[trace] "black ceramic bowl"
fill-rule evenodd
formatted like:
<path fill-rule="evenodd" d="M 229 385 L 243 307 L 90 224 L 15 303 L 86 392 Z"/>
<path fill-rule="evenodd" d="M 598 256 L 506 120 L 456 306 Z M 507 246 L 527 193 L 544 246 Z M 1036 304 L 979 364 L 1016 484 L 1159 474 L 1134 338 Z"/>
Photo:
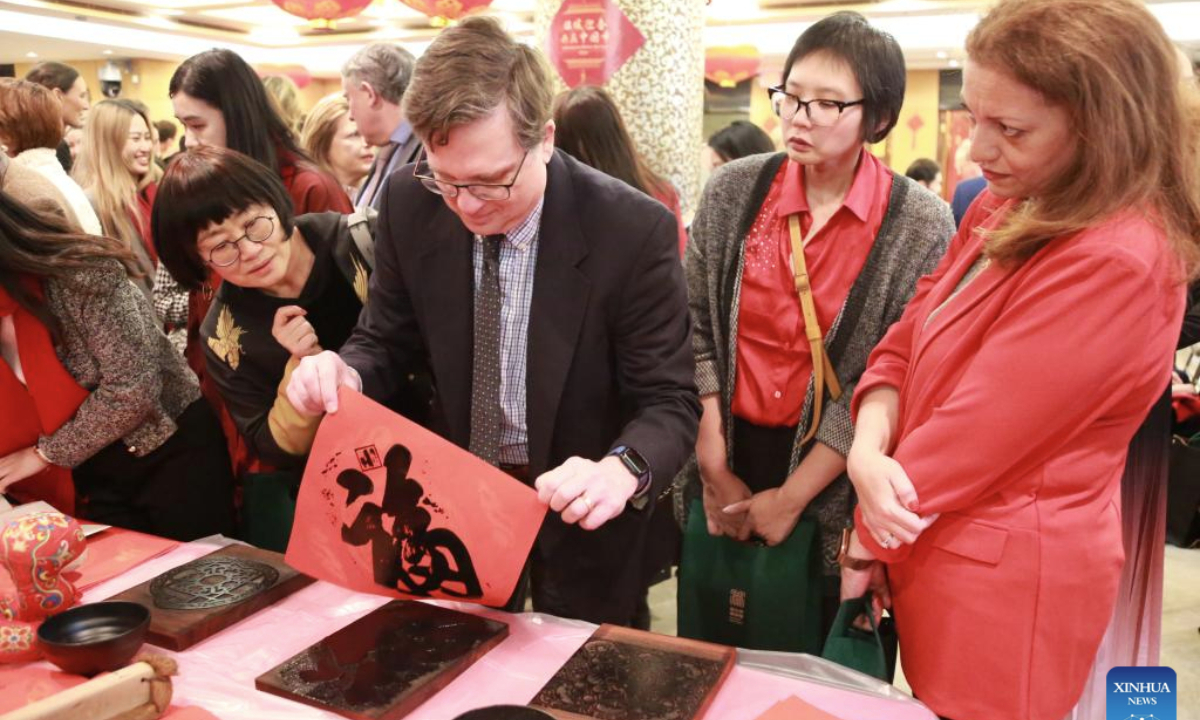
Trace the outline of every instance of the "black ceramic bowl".
<path fill-rule="evenodd" d="M 48 660 L 66 672 L 87 676 L 124 667 L 143 644 L 150 620 L 150 612 L 145 606 L 131 602 L 99 602 L 75 607 L 44 621 L 37 631 L 38 642 Z"/>
<path fill-rule="evenodd" d="M 526 706 L 504 705 L 497 705 L 480 708 L 460 715 L 454 720 L 554 720 L 553 716 L 542 711 Z"/>

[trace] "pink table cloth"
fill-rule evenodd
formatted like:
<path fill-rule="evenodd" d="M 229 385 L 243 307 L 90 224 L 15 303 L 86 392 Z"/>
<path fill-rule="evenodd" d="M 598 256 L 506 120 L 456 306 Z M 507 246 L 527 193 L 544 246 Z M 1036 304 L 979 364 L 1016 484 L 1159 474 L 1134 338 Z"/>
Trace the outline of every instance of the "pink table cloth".
<path fill-rule="evenodd" d="M 147 645 L 143 650 L 176 658 L 179 668 L 170 718 L 200 707 L 222 720 L 333 720 L 341 716 L 255 690 L 253 679 L 312 644 L 390 600 L 382 597 L 350 591 L 319 581 L 192 647 L 178 653 Z M 467 710 L 494 704 L 526 704 L 592 633 L 595 625 L 532 613 L 514 615 L 466 604 L 438 602 L 447 607 L 488 616 L 510 624 L 509 636 L 440 692 L 408 716 L 405 720 L 451 720 Z M 792 694 L 844 720 L 936 720 L 936 716 L 917 702 L 901 696 L 880 697 L 745 666 L 739 661 L 704 717 L 708 720 L 752 720 Z M 188 543 L 87 590 L 82 602 L 96 602 L 121 592 L 178 565 L 211 552 L 229 541 L 217 540 Z M 17 674 L 48 680 L 51 675 L 65 676 L 44 662 L 27 665 Z M 12 672 L 2 674 L 5 695 L 33 689 L 16 682 Z M 24 701 L 29 702 L 49 693 L 44 686 Z"/>

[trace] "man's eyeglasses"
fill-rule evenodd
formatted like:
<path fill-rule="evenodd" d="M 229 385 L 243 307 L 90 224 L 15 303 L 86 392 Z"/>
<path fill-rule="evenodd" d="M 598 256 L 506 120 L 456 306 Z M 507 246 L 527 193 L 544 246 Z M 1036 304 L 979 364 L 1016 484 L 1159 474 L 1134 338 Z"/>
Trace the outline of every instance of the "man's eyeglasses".
<path fill-rule="evenodd" d="M 229 267 L 240 261 L 240 251 L 238 245 L 242 240 L 248 240 L 257 244 L 261 244 L 271 237 L 274 229 L 274 218 L 270 216 L 258 216 L 244 226 L 245 235 L 232 241 L 224 241 L 213 248 L 209 253 L 209 264 L 218 267 Z"/>
<path fill-rule="evenodd" d="M 464 190 L 476 198 L 483 201 L 496 201 L 507 200 L 511 195 L 511 189 L 517 182 L 525 161 L 530 150 L 525 151 L 513 177 L 511 182 L 504 184 L 457 184 L 436 179 L 432 174 L 424 155 L 423 148 L 414 168 L 414 176 L 431 192 L 450 198 L 455 198 Z"/>
<path fill-rule="evenodd" d="M 799 97 L 787 92 L 781 87 L 770 87 L 768 91 L 773 110 L 777 116 L 786 121 L 791 121 L 802 105 L 809 119 L 814 125 L 823 126 L 831 126 L 836 124 L 845 110 L 850 107 L 863 104 L 865 99 L 861 99 L 854 101 L 842 101 L 818 98 L 809 100 L 803 100 Z"/>

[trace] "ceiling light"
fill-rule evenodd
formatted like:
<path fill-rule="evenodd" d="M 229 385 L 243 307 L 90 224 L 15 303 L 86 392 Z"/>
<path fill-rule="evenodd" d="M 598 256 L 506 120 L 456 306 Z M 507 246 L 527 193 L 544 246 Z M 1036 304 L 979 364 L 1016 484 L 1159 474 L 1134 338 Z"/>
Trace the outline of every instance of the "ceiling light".
<path fill-rule="evenodd" d="M 949 64 L 949 67 L 953 68 L 957 68 L 960 66 L 960 62 L 956 59 L 951 59 L 948 64 Z"/>
<path fill-rule="evenodd" d="M 26 57 L 31 58 L 37 58 L 38 56 L 39 55 L 35 52 L 31 51 L 26 54 Z"/>
<path fill-rule="evenodd" d="M 268 45 L 278 45 L 293 44 L 299 42 L 300 36 L 295 28 L 283 26 L 259 26 L 249 32 L 248 37 L 255 42 Z"/>
<path fill-rule="evenodd" d="M 107 55 L 112 55 L 113 51 L 111 49 L 107 49 L 103 51 L 102 50 L 102 54 Z"/>
<path fill-rule="evenodd" d="M 948 56 L 947 52 L 943 51 L 937 51 L 936 56 L 940 59 L 946 59 Z"/>

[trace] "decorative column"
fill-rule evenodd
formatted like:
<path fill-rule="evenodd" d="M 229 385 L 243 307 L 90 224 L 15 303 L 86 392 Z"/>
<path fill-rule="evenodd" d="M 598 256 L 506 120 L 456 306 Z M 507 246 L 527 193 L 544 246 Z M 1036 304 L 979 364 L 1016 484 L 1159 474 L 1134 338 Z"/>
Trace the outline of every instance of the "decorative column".
<path fill-rule="evenodd" d="M 557 92 L 567 89 L 564 72 L 572 85 L 585 84 L 602 85 L 616 101 L 638 150 L 652 169 L 672 181 L 679 190 L 685 219 L 690 219 L 699 198 L 705 63 L 703 39 L 706 0 L 538 0 L 535 16 L 535 37 L 558 71 L 555 77 Z M 590 54 L 594 61 L 601 52 L 608 58 L 603 67 L 593 68 L 586 58 Z"/>

